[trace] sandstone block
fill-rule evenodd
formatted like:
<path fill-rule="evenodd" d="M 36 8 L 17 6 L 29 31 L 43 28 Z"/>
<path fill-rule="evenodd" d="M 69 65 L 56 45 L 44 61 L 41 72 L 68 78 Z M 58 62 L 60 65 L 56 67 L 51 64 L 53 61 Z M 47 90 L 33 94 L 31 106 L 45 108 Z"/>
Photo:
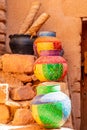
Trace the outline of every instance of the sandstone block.
<path fill-rule="evenodd" d="M 30 100 L 22 101 L 14 101 L 10 99 L 5 103 L 8 107 L 9 105 L 9 108 L 22 108 L 20 107 L 25 108 L 29 109 L 31 104 L 31 101 Z"/>
<path fill-rule="evenodd" d="M 2 10 L 0 10 L 0 22 L 5 22 L 6 20 L 6 16 L 4 11 Z"/>
<path fill-rule="evenodd" d="M 9 96 L 8 84 L 0 84 L 0 103 L 6 103 L 7 100 L 8 102 Z"/>
<path fill-rule="evenodd" d="M 33 73 L 32 78 L 32 80 L 35 81 L 37 81 L 37 79 L 35 75 Z"/>
<path fill-rule="evenodd" d="M 4 124 L 9 122 L 10 118 L 10 113 L 8 107 L 6 105 L 0 104 L 0 123 L 4 123 Z"/>
<path fill-rule="evenodd" d="M 26 125 L 32 123 L 34 123 L 34 119 L 33 118 L 30 110 L 28 109 L 24 109 L 20 108 L 22 109 L 17 109 L 17 111 L 15 113 L 14 118 L 12 122 L 13 125 Z"/>
<path fill-rule="evenodd" d="M 6 34 L 6 25 L 2 22 L 0 22 L 0 33 L 2 34 Z"/>
<path fill-rule="evenodd" d="M 27 82 L 31 82 L 32 80 L 32 75 L 28 75 L 23 73 L 24 74 L 17 74 L 19 73 L 12 75 L 17 79 L 21 81 L 26 83 Z"/>
<path fill-rule="evenodd" d="M 32 99 L 35 95 L 34 90 L 33 92 L 32 88 L 30 84 L 26 84 L 28 85 L 17 87 L 19 88 L 15 88 L 11 89 L 10 95 L 11 97 L 11 99 L 16 100 L 28 100 Z"/>
<path fill-rule="evenodd" d="M 13 74 L 9 73 L 4 73 L 1 69 L 0 74 L 0 83 L 8 83 L 9 85 L 9 87 L 14 88 L 18 87 L 23 85 L 23 83 L 17 79 L 13 77 Z M 1 65 L 2 67 L 2 62 Z"/>
<path fill-rule="evenodd" d="M 6 0 L 0 0 L 0 8 L 1 10 L 5 10 L 6 12 Z"/>
<path fill-rule="evenodd" d="M 30 109 L 30 101 L 14 101 L 10 99 L 4 104 L 7 105 L 9 107 L 10 113 L 10 117 L 12 121 L 13 119 L 13 118 L 17 109 L 22 108 Z"/>
<path fill-rule="evenodd" d="M 5 72 L 20 73 L 32 73 L 33 71 L 34 57 L 34 56 L 29 55 L 25 55 L 11 54 L 6 54 L 2 56 L 3 71 Z"/>

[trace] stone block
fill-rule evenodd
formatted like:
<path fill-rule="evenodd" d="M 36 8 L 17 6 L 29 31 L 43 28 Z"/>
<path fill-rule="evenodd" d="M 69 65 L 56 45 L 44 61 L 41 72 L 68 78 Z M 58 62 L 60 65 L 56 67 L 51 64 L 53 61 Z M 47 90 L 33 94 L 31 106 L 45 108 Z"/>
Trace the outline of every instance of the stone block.
<path fill-rule="evenodd" d="M 17 109 L 15 113 L 14 118 L 12 122 L 13 125 L 26 125 L 32 123 L 34 123 L 34 119 L 33 118 L 30 110 L 28 109 L 26 109 L 22 108 L 24 109 L 20 108 L 22 109 Z"/>
<path fill-rule="evenodd" d="M 31 86 L 30 83 L 24 86 L 19 86 L 21 87 L 11 89 L 10 96 L 12 100 L 18 100 L 16 101 L 20 100 L 19 101 L 25 100 L 29 100 L 32 99 L 35 95 L 34 91 L 33 91 Z"/>
<path fill-rule="evenodd" d="M 25 83 L 27 82 L 31 82 L 32 80 L 32 75 L 28 75 L 23 73 L 24 74 L 17 74 L 19 73 L 15 74 L 12 76 L 19 80 Z"/>
<path fill-rule="evenodd" d="M 0 104 L 0 124 L 3 123 L 1 124 L 5 123 L 4 124 L 9 122 L 10 120 L 10 113 L 8 107 L 6 105 Z"/>
<path fill-rule="evenodd" d="M 0 103 L 6 103 L 7 100 L 8 102 L 9 96 L 8 84 L 0 84 Z"/>
<path fill-rule="evenodd" d="M 5 72 L 20 73 L 28 73 L 28 74 L 33 72 L 34 57 L 34 56 L 29 55 L 25 55 L 13 54 L 6 54 L 2 56 L 3 71 Z"/>
<path fill-rule="evenodd" d="M 14 78 L 13 74 L 9 73 L 5 73 L 1 70 L 0 71 L 0 83 L 8 83 L 9 85 L 9 87 L 14 88 L 18 87 L 23 85 L 23 83 L 19 80 L 15 78 Z M 2 68 L 3 64 L 2 66 L 2 61 L 0 67 L 1 67 L 0 70 Z"/>

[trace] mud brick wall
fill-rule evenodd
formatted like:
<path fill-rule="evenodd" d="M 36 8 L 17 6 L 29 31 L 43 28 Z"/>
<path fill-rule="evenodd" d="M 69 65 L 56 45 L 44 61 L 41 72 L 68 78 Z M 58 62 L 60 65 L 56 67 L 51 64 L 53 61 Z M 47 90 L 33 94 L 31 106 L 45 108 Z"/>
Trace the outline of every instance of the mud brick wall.
<path fill-rule="evenodd" d="M 6 33 L 6 0 L 0 0 L 0 55 L 5 53 L 5 47 Z"/>

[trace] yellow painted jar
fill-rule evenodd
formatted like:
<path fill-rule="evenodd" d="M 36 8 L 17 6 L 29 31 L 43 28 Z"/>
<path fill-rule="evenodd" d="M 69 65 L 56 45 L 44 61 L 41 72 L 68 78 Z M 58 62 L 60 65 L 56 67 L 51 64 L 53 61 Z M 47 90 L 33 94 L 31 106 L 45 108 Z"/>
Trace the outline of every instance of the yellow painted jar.
<path fill-rule="evenodd" d="M 51 32 L 45 31 L 44 33 L 44 31 L 38 35 L 40 36 L 35 40 L 33 48 L 34 48 L 35 55 L 38 56 L 56 56 L 54 55 L 59 56 L 63 56 L 64 53 L 61 43 L 56 36 L 55 32 Z"/>

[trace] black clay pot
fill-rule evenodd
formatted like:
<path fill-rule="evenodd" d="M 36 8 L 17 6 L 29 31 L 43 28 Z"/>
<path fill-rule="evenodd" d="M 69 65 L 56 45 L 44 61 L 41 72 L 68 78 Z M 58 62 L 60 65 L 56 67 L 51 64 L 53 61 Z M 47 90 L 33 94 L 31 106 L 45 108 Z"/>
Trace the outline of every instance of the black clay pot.
<path fill-rule="evenodd" d="M 20 34 L 22 35 L 18 34 L 13 34 L 15 35 L 11 35 L 9 36 L 10 40 L 9 45 L 11 49 L 12 53 L 19 54 L 26 54 L 33 55 L 34 53 L 33 48 L 33 44 L 34 40 L 38 37 L 36 36 L 35 36 L 31 38 L 31 36 L 29 35 L 24 35 Z"/>

